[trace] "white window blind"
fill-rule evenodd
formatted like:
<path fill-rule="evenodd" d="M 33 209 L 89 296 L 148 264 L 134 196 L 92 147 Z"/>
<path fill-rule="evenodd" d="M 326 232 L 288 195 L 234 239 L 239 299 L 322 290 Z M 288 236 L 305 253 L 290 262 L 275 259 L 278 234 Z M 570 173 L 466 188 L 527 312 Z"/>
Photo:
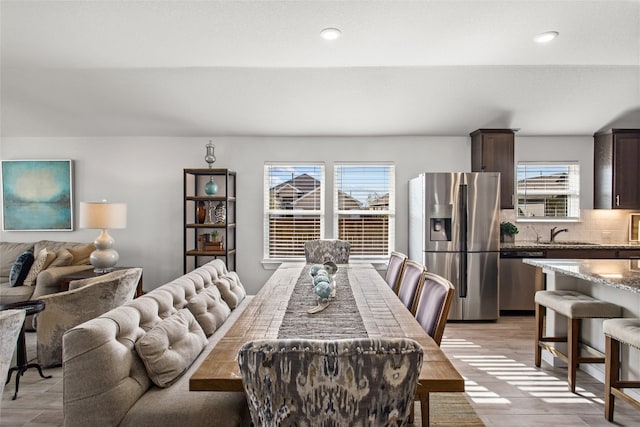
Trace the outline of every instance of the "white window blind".
<path fill-rule="evenodd" d="M 579 192 L 580 188 L 579 177 L 579 164 L 575 162 L 519 162 L 517 166 L 517 214 L 518 218 L 539 219 L 569 219 L 578 220 L 580 213 L 580 207 Z"/>
<path fill-rule="evenodd" d="M 280 259 L 304 257 L 304 241 L 318 239 L 323 235 L 324 225 L 324 164 L 265 164 L 264 171 L 264 205 L 265 219 L 264 223 L 265 243 L 264 251 L 266 259 Z"/>
<path fill-rule="evenodd" d="M 348 241 L 351 247 L 350 257 L 388 257 L 394 245 L 395 215 L 395 170 L 393 165 L 387 164 L 339 164 L 335 166 L 334 187 L 334 234 L 336 238 Z"/>

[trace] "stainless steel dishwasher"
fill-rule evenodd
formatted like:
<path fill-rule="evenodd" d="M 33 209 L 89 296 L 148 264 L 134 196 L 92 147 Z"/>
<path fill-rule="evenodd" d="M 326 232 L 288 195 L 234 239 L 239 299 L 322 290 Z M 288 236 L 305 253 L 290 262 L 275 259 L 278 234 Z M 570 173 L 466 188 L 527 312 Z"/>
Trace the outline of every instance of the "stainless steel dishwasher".
<path fill-rule="evenodd" d="M 534 295 L 537 290 L 543 289 L 543 275 L 539 269 L 521 261 L 525 258 L 545 258 L 546 254 L 544 250 L 516 250 L 518 249 L 506 250 L 501 250 L 500 269 L 500 301 L 499 303 L 501 311 L 520 311 L 533 312 L 535 308 Z"/>

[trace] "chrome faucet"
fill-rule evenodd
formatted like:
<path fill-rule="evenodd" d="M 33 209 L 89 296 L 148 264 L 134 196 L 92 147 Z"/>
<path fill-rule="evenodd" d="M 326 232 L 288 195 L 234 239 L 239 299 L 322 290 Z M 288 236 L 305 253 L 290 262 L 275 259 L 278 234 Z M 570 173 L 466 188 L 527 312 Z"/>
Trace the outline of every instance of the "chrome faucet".
<path fill-rule="evenodd" d="M 554 240 L 557 235 L 562 232 L 566 232 L 570 231 L 566 228 L 561 229 L 557 230 L 558 227 L 552 227 L 550 231 L 550 242 L 554 242 L 556 240 Z"/>

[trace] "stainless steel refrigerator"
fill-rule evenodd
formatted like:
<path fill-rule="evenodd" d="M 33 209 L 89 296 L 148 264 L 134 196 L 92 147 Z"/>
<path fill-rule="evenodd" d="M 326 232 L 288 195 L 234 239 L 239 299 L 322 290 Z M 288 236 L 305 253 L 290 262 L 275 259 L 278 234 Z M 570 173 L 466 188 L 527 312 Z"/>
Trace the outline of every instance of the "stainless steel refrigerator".
<path fill-rule="evenodd" d="M 425 173 L 409 181 L 409 258 L 424 263 L 428 270 L 444 277 L 452 282 L 456 290 L 449 316 L 450 320 L 496 320 L 499 316 L 499 225 L 499 208 L 500 204 L 499 185 L 500 174 L 492 172 L 476 173 Z"/>

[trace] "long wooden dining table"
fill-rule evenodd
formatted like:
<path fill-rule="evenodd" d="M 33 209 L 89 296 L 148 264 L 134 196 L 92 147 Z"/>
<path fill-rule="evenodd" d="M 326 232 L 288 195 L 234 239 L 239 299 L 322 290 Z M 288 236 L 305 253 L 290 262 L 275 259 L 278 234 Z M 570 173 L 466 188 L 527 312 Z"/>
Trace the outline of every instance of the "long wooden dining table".
<path fill-rule="evenodd" d="M 422 328 L 373 266 L 367 263 L 352 263 L 339 266 L 335 279 L 337 290 L 336 298 L 325 310 L 312 314 L 307 312 L 317 304 L 308 270 L 309 266 L 302 263 L 283 263 L 274 273 L 227 332 L 214 347 L 189 380 L 190 391 L 244 391 L 237 359 L 238 351 L 242 345 L 254 339 L 305 338 L 332 339 L 354 337 L 378 337 L 393 338 L 404 337 L 416 340 L 423 347 L 424 357 L 416 393 L 426 395 L 431 392 L 464 392 L 464 380 L 440 348 Z"/>

